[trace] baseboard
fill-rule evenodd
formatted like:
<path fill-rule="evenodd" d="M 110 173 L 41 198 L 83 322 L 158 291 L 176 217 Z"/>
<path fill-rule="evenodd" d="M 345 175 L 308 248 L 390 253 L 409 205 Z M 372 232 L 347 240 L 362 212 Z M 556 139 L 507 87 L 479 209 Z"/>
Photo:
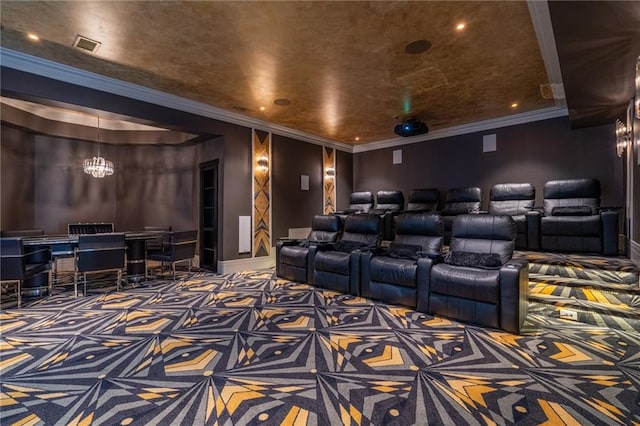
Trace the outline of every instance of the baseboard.
<path fill-rule="evenodd" d="M 218 273 L 223 274 L 253 270 L 272 268 L 275 266 L 275 248 L 272 248 L 270 256 L 254 257 L 252 258 L 236 259 L 224 261 L 218 261 L 217 265 Z"/>
<path fill-rule="evenodd" d="M 640 243 L 638 243 L 632 240 L 630 240 L 630 258 L 640 269 Z"/>

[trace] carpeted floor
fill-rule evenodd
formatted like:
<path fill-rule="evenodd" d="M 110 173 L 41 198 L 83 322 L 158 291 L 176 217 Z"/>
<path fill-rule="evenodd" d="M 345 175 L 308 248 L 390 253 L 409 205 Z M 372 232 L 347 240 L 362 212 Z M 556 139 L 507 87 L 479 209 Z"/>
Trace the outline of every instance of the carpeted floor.
<path fill-rule="evenodd" d="M 273 270 L 219 276 L 200 274 L 184 282 L 157 281 L 144 287 L 74 299 L 68 292 L 43 299 L 21 309 L 5 309 L 0 316 L 0 424 L 217 425 L 252 425 L 485 424 L 617 424 L 640 425 L 640 333 L 634 324 L 626 328 L 610 328 L 563 320 L 548 314 L 549 306 L 532 301 L 524 332 L 518 336 L 487 328 L 464 324 L 406 309 L 274 278 Z"/>

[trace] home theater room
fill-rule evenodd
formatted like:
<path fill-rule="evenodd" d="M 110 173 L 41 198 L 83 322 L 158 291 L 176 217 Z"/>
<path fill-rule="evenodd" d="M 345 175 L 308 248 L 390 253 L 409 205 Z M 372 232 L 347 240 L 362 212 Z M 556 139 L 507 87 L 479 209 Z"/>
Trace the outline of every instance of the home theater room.
<path fill-rule="evenodd" d="M 0 1 L 0 425 L 507 425 L 640 425 L 640 1 L 31 1 Z"/>

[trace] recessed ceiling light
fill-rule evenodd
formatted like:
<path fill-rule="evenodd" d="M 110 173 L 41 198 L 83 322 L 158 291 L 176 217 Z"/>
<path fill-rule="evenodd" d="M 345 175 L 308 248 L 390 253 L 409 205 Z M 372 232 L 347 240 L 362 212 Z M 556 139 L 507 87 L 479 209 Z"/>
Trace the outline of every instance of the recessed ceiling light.
<path fill-rule="evenodd" d="M 511 104 L 511 108 L 515 108 L 514 109 L 518 107 L 518 103 L 515 103 L 515 102 Z"/>
<path fill-rule="evenodd" d="M 464 22 L 461 22 L 457 24 L 456 29 L 457 31 L 461 31 L 465 29 L 466 25 Z"/>
<path fill-rule="evenodd" d="M 428 51 L 432 46 L 431 42 L 427 40 L 422 39 L 420 40 L 416 40 L 411 42 L 406 45 L 404 51 L 408 54 L 419 54 Z"/>
<path fill-rule="evenodd" d="M 355 137 L 355 141 L 359 141 L 361 139 L 359 137 Z"/>
<path fill-rule="evenodd" d="M 260 111 L 265 111 L 266 108 L 264 106 L 260 106 L 259 110 L 260 108 Z"/>
<path fill-rule="evenodd" d="M 40 40 L 39 36 L 33 33 L 28 33 L 27 36 L 27 38 L 33 41 L 40 41 Z"/>
<path fill-rule="evenodd" d="M 280 106 L 287 106 L 291 104 L 291 102 L 289 99 L 283 98 L 279 98 L 274 100 L 274 104 Z"/>

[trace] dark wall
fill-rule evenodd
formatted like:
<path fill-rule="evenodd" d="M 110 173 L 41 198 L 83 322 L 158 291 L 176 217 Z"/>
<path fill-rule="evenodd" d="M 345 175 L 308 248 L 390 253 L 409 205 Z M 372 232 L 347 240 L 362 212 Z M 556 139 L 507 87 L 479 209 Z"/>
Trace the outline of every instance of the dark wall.
<path fill-rule="evenodd" d="M 83 160 L 97 155 L 98 147 L 97 143 L 42 136 L 36 136 L 35 141 L 34 223 L 36 227 L 44 229 L 45 233 L 54 234 L 67 233 L 67 224 L 79 222 L 101 222 L 114 223 L 118 229 L 116 218 L 116 175 L 98 179 L 84 173 L 82 165 Z M 101 155 L 117 164 L 116 147 L 100 144 Z"/>
<path fill-rule="evenodd" d="M 9 230 L 30 229 L 34 228 L 34 196 L 35 181 L 34 158 L 35 144 L 33 135 L 10 128 L 2 125 L 0 136 L 0 230 Z"/>
<path fill-rule="evenodd" d="M 353 164 L 354 158 L 353 154 L 342 151 L 336 151 L 336 210 L 338 211 L 347 209 L 349 206 L 349 202 L 350 194 L 353 192 L 354 174 Z"/>
<path fill-rule="evenodd" d="M 633 141 L 628 149 L 632 149 L 633 178 L 633 185 L 632 202 L 634 215 L 631 219 L 633 222 L 633 234 L 631 238 L 636 244 L 640 245 L 640 119 L 634 119 L 634 124 Z"/>
<path fill-rule="evenodd" d="M 542 205 L 543 185 L 547 180 L 584 177 L 598 178 L 602 186 L 602 206 L 624 206 L 623 163 L 615 154 L 614 127 L 609 125 L 576 130 L 571 129 L 567 117 L 554 119 L 412 144 L 398 147 L 354 154 L 354 191 L 369 190 L 374 192 L 387 189 L 402 189 L 407 199 L 410 189 L 433 187 L 440 188 L 444 199 L 444 191 L 455 187 L 480 186 L 483 191 L 483 208 L 487 209 L 490 187 L 496 183 L 511 182 L 532 182 L 536 188 L 536 205 Z M 483 153 L 483 135 L 496 133 L 497 151 Z M 392 150 L 402 148 L 403 164 L 392 165 Z"/>
<path fill-rule="evenodd" d="M 321 146 L 302 142 L 278 135 L 272 135 L 271 183 L 272 187 L 272 245 L 274 246 L 278 238 L 287 237 L 289 228 L 295 228 L 310 227 L 313 216 L 323 212 L 323 155 Z M 309 175 L 309 191 L 301 191 L 301 175 Z"/>

